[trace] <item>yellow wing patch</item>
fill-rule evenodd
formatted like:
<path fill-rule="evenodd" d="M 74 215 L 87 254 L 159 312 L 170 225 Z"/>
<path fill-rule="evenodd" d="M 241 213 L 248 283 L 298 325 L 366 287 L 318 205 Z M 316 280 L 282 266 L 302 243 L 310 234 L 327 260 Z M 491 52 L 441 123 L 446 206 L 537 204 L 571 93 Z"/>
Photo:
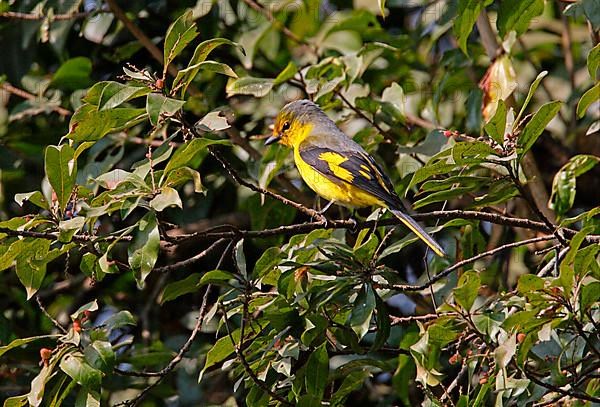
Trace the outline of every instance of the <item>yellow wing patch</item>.
<path fill-rule="evenodd" d="M 340 166 L 349 159 L 340 154 L 333 152 L 324 152 L 319 155 L 319 159 L 327 163 L 331 172 L 337 177 L 347 182 L 351 183 L 354 179 L 353 174 L 348 170 Z"/>

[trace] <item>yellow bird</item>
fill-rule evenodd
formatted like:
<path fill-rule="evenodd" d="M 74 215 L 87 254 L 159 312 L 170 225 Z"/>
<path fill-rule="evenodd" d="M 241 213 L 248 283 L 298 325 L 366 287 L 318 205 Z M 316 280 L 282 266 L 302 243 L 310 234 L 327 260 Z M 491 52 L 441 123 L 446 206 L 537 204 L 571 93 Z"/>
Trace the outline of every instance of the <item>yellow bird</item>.
<path fill-rule="evenodd" d="M 278 142 L 293 149 L 295 163 L 303 180 L 319 195 L 329 201 L 324 210 L 334 203 L 351 208 L 374 206 L 387 208 L 438 255 L 444 258 L 446 254 L 439 244 L 413 219 L 402 211 L 403 206 L 389 178 L 373 158 L 358 144 L 341 131 L 331 119 L 314 103 L 308 100 L 299 100 L 286 104 L 276 118 L 272 136 L 266 140 L 266 145 Z"/>

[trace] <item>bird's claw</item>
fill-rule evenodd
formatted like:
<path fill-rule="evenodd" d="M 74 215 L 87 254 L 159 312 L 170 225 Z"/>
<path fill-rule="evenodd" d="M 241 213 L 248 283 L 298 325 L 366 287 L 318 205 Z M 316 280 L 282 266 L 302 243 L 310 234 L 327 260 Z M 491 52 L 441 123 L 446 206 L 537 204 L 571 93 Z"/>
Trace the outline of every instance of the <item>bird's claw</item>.
<path fill-rule="evenodd" d="M 355 218 L 351 217 L 348 220 L 348 221 L 351 225 L 351 227 L 349 229 L 353 234 L 357 232 L 358 227 L 358 223 Z"/>

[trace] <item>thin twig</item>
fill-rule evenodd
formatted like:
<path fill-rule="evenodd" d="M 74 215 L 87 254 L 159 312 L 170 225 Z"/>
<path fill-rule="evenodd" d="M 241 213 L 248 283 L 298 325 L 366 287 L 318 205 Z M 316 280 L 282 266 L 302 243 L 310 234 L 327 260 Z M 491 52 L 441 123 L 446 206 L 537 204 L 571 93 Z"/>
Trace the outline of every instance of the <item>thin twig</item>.
<path fill-rule="evenodd" d="M 106 2 L 115 16 L 125 27 L 148 51 L 154 59 L 163 65 L 163 54 L 159 48 L 152 41 L 125 13 L 118 5 L 115 0 L 106 0 Z M 169 65 L 167 69 L 170 75 L 174 77 L 177 76 L 178 71 L 173 65 Z"/>
<path fill-rule="evenodd" d="M 536 384 L 554 392 L 570 397 L 582 400 L 590 401 L 596 403 L 600 403 L 600 398 L 592 396 L 582 393 L 578 393 L 571 391 L 565 390 L 560 387 L 544 382 L 539 379 L 534 375 L 525 367 L 524 372 L 527 378 Z"/>
<path fill-rule="evenodd" d="M 388 284 L 374 284 L 375 288 L 389 289 L 397 291 L 420 291 L 426 289 L 436 282 L 447 276 L 464 265 L 472 263 L 482 258 L 494 255 L 505 250 L 525 245 L 542 241 L 546 241 L 555 239 L 555 236 L 551 235 L 543 236 L 506 244 L 479 254 L 464 260 L 458 262 L 434 276 L 426 283 L 421 285 L 410 285 Z"/>
<path fill-rule="evenodd" d="M 190 336 L 174 358 L 170 361 L 168 365 L 159 372 L 145 373 L 137 373 L 136 376 L 144 375 L 146 377 L 158 377 L 157 380 L 146 387 L 134 398 L 118 404 L 116 405 L 131 406 L 137 406 L 150 390 L 160 383 L 177 365 L 190 348 L 200 329 L 204 318 L 208 310 L 207 304 L 211 288 L 209 284 L 206 288 L 198 314 L 198 318 Z M 125 371 L 114 369 L 117 374 L 132 375 Z"/>
<path fill-rule="evenodd" d="M 63 334 L 67 334 L 67 330 L 55 319 L 51 316 L 43 305 L 41 301 L 40 295 L 36 295 L 35 298 L 38 305 L 38 306 L 42 312 Z"/>
<path fill-rule="evenodd" d="M 295 42 L 299 44 L 305 45 L 309 47 L 312 51 L 316 53 L 314 46 L 298 36 L 284 25 L 278 20 L 274 17 L 270 10 L 257 3 L 253 0 L 243 0 L 247 5 L 256 11 L 262 14 L 272 23 L 274 27 L 282 32 L 286 36 Z"/>
<path fill-rule="evenodd" d="M 7 82 L 1 83 L 1 89 L 5 91 L 20 97 L 27 100 L 41 100 L 40 97 L 33 94 L 22 89 L 16 87 Z M 55 112 L 64 117 L 71 116 L 72 112 L 60 106 L 47 105 L 47 107 L 51 110 Z"/>
<path fill-rule="evenodd" d="M 34 21 L 39 20 L 43 20 L 48 19 L 50 22 L 55 21 L 61 21 L 77 19 L 84 18 L 95 13 L 102 12 L 106 12 L 101 10 L 95 10 L 91 12 L 76 12 L 64 14 L 57 14 L 50 16 L 46 13 L 47 14 L 37 13 L 24 13 L 20 12 L 8 11 L 0 13 L 0 18 Z"/>
<path fill-rule="evenodd" d="M 278 194 L 260 187 L 244 180 L 216 149 L 209 147 L 210 153 L 214 156 L 233 179 L 237 183 L 263 195 L 268 196 L 296 209 L 312 218 L 320 219 L 322 224 L 325 223 L 325 219 L 323 215 L 318 212 L 303 205 L 290 200 Z"/>
<path fill-rule="evenodd" d="M 220 238 L 220 239 L 211 244 L 210 246 L 201 252 L 187 259 L 177 262 L 173 264 L 155 268 L 154 271 L 160 273 L 171 272 L 194 264 L 203 258 L 217 248 L 217 247 L 228 240 L 224 238 Z"/>

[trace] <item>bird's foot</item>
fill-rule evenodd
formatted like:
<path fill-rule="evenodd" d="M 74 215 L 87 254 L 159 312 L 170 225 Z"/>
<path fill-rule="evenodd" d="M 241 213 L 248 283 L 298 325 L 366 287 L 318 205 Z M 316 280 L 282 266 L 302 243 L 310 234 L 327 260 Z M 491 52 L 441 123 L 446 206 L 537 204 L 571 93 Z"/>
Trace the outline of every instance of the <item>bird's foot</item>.
<path fill-rule="evenodd" d="M 349 217 L 348 221 L 351 225 L 349 229 L 351 233 L 355 234 L 358 230 L 358 224 L 357 220 L 353 217 Z"/>

